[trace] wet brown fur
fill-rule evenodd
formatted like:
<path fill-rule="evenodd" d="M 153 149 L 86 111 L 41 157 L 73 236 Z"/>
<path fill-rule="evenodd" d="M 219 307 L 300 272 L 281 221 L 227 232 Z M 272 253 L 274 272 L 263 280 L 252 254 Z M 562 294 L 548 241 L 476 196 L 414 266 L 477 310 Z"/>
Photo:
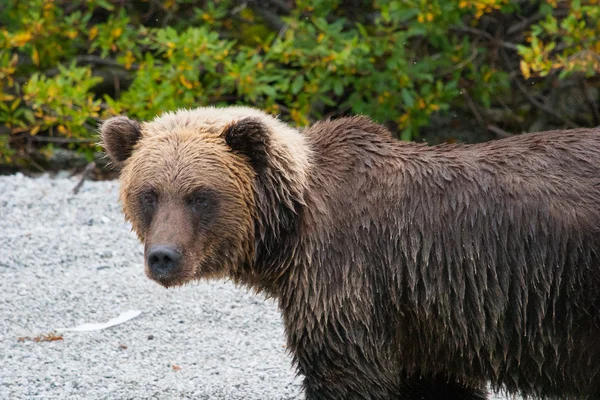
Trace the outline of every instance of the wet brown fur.
<path fill-rule="evenodd" d="M 294 163 L 295 173 L 284 168 L 293 161 L 293 152 L 280 151 L 270 119 L 235 118 L 228 124 L 207 124 L 215 129 L 179 126 L 163 134 L 150 134 L 152 123 L 142 127 L 142 136 L 124 167 L 121 185 L 124 211 L 142 241 L 176 241 L 191 255 L 176 280 L 160 283 L 169 286 L 202 277 L 226 276 L 276 298 L 282 312 L 290 351 L 302 375 L 308 399 L 483 399 L 488 381 L 493 388 L 540 398 L 600 399 L 600 131 L 585 129 L 527 134 L 482 144 L 430 146 L 396 141 L 384 128 L 361 116 L 317 123 L 302 133 L 310 163 Z M 182 198 L 200 186 L 212 186 L 219 195 L 219 208 L 212 226 L 203 228 L 189 223 Z M 148 227 L 141 222 L 138 195 L 151 186 L 164 198 Z M 107 144 L 112 134 L 110 122 L 102 132 Z"/>

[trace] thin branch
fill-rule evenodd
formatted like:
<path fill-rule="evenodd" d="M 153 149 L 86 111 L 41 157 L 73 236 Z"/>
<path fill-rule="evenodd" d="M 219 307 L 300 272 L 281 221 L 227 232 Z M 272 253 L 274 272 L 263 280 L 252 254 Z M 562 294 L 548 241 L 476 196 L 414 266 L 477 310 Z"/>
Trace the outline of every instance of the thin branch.
<path fill-rule="evenodd" d="M 36 162 L 33 159 L 29 158 L 28 161 L 31 165 L 37 169 L 38 171 L 43 173 L 46 172 L 45 168 L 44 168 L 41 166 Z"/>
<path fill-rule="evenodd" d="M 504 49 L 500 50 L 501 56 L 507 70 L 513 71 L 510 75 L 511 81 L 515 82 L 518 89 L 529 102 L 535 107 L 559 120 L 568 127 L 573 128 L 579 127 L 574 122 L 570 120 L 565 118 L 549 107 L 545 104 L 541 102 L 536 99 L 528 92 L 526 87 L 520 81 L 517 75 L 517 72 L 512 69 L 509 58 Z"/>
<path fill-rule="evenodd" d="M 121 68 L 125 69 L 125 66 L 116 60 L 92 55 L 82 55 L 74 57 L 77 63 L 92 64 Z M 138 70 L 140 68 L 139 64 L 132 64 L 130 69 L 134 70 Z"/>
<path fill-rule="evenodd" d="M 256 14 L 257 14 L 264 20 L 268 27 L 274 31 L 279 32 L 286 26 L 286 23 L 276 14 L 255 3 L 251 3 L 250 6 Z"/>
<path fill-rule="evenodd" d="M 480 125 L 484 125 L 486 123 L 485 122 L 471 97 L 468 92 L 465 88 L 460 88 L 461 92 L 467 103 L 471 111 Z"/>
<path fill-rule="evenodd" d="M 85 168 L 77 184 L 73 187 L 72 192 L 74 194 L 78 194 L 78 193 L 83 185 L 84 181 L 88 178 L 89 178 L 92 172 L 96 166 L 96 162 L 90 162 Z"/>
<path fill-rule="evenodd" d="M 457 71 L 460 70 L 466 66 L 471 63 L 477 58 L 478 54 L 477 49 L 473 47 L 472 51 L 471 56 L 467 59 L 458 64 L 453 67 L 452 68 L 453 71 Z"/>
<path fill-rule="evenodd" d="M 30 140 L 38 142 L 61 143 L 97 143 L 99 139 L 89 138 L 66 138 L 58 137 L 36 136 L 30 136 Z"/>
<path fill-rule="evenodd" d="M 537 13 L 532 16 L 516 24 L 509 27 L 506 32 L 506 36 L 511 36 L 520 32 L 526 29 L 531 25 L 545 18 L 547 16 Z M 564 17 L 568 15 L 569 11 L 568 9 L 558 9 L 553 12 L 553 16 L 559 18 Z"/>
<path fill-rule="evenodd" d="M 515 51 L 518 49 L 516 44 L 500 40 L 496 38 L 489 33 L 475 28 L 464 26 L 460 26 L 458 27 L 452 27 L 451 30 L 462 33 L 466 33 L 474 35 L 488 39 L 491 43 L 498 44 L 502 47 L 508 49 Z"/>
<path fill-rule="evenodd" d="M 550 115 L 559 120 L 563 123 L 568 127 L 577 129 L 578 125 L 572 121 L 562 116 L 552 109 L 545 104 L 539 101 L 532 96 L 527 90 L 517 77 L 513 78 L 513 80 L 516 84 L 519 90 L 532 105 L 544 112 Z"/>
<path fill-rule="evenodd" d="M 582 76 L 579 80 L 580 86 L 584 96 L 584 99 L 591 112 L 593 117 L 594 125 L 596 126 L 600 125 L 600 113 L 597 105 L 593 97 L 588 89 L 587 82 Z"/>
<path fill-rule="evenodd" d="M 514 135 L 500 128 L 495 125 L 491 124 L 489 124 L 488 126 L 487 124 L 487 129 L 494 133 L 497 136 L 501 138 L 507 138 L 513 136 L 515 136 Z"/>
<path fill-rule="evenodd" d="M 279 0 L 267 0 L 268 2 L 277 8 L 282 12 L 286 14 L 288 14 L 291 12 L 291 8 L 283 1 Z"/>

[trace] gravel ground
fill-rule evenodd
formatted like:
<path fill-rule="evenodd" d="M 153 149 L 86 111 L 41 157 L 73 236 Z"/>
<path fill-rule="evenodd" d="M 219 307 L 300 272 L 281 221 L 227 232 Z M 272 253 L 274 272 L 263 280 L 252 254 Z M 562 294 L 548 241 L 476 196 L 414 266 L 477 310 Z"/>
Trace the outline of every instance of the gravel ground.
<path fill-rule="evenodd" d="M 142 247 L 119 211 L 117 182 L 86 182 L 78 195 L 70 194 L 77 179 L 28 178 L 21 175 L 0 177 L 0 399 L 128 399 L 168 398 L 223 399 L 301 399 L 300 379 L 296 378 L 284 346 L 285 342 L 280 316 L 274 303 L 225 282 L 205 282 L 167 290 L 147 279 L 143 272 Z M 57 328 L 72 327 L 89 322 L 105 322 L 128 310 L 142 310 L 140 317 L 105 330 L 90 332 L 65 332 L 62 340 L 49 342 L 17 341 L 21 337 L 35 337 L 48 334 Z"/>
<path fill-rule="evenodd" d="M 70 194 L 77 178 L 51 179 L 47 177 L 33 179 L 17 174 L 0 178 L 0 399 L 159 399 L 182 398 L 206 399 L 302 399 L 300 379 L 296 378 L 286 351 L 281 319 L 274 303 L 225 282 L 205 282 L 167 290 L 147 279 L 143 272 L 142 247 L 124 219 L 117 202 L 117 182 L 86 182 L 78 195 Z M 56 328 L 71 327 L 90 322 L 105 322 L 128 310 L 141 310 L 141 316 L 116 326 L 95 332 L 65 332 L 62 340 L 37 342 L 29 339 L 52 333 Z"/>

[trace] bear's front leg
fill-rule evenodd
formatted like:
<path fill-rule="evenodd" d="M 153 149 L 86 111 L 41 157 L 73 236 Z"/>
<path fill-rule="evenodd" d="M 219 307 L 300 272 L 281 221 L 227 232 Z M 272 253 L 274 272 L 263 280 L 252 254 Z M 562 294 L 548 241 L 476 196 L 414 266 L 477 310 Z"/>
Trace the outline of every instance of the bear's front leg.
<path fill-rule="evenodd" d="M 376 376 L 369 374 L 359 377 L 351 371 L 347 371 L 347 376 L 343 376 L 343 371 L 333 371 L 317 374 L 313 373 L 306 376 L 304 382 L 305 395 L 307 400 L 352 400 L 356 399 L 383 400 L 484 400 L 488 398 L 486 391 L 479 388 L 471 387 L 443 378 L 430 378 L 418 377 L 405 379 L 400 382 L 392 382 L 386 379 L 378 380 Z M 379 378 L 383 378 L 386 372 L 382 372 Z"/>
<path fill-rule="evenodd" d="M 336 382 L 320 382 L 308 377 L 303 381 L 306 394 L 306 400 L 352 400 L 357 399 L 384 400 L 484 400 L 488 398 L 487 393 L 482 389 L 470 387 L 454 382 L 447 382 L 441 379 L 428 379 L 424 378 L 410 379 L 400 384 L 396 387 L 384 387 L 367 382 L 354 381 L 345 383 L 341 380 Z"/>
<path fill-rule="evenodd" d="M 486 391 L 482 389 L 468 386 L 442 377 L 415 377 L 403 381 L 398 390 L 398 395 L 393 398 L 408 400 L 486 400 L 488 397 Z"/>

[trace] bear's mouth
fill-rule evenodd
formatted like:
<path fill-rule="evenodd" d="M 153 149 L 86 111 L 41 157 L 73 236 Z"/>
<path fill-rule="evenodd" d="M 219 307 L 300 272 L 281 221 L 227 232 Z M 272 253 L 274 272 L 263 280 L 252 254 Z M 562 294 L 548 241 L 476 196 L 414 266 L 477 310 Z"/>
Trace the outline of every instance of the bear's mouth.
<path fill-rule="evenodd" d="M 145 273 L 148 278 L 166 288 L 181 286 L 192 281 L 196 281 L 227 278 L 226 270 L 222 266 L 220 262 L 214 257 L 207 255 L 203 257 L 194 257 L 190 254 L 183 256 L 172 255 L 173 261 L 177 261 L 175 265 L 163 266 L 157 265 L 155 260 L 151 257 L 156 253 L 151 249 L 159 248 L 159 254 L 170 253 L 167 251 L 160 252 L 162 246 L 153 246 L 146 250 L 145 263 Z M 189 262 L 194 259 L 198 262 Z M 164 259 L 164 255 L 160 256 Z"/>
<path fill-rule="evenodd" d="M 178 279 L 173 277 L 163 276 L 149 276 L 149 278 L 166 288 L 168 288 L 177 286 L 181 286 L 184 282 Z"/>
<path fill-rule="evenodd" d="M 194 279 L 194 271 L 191 271 L 183 265 L 179 265 L 176 269 L 168 271 L 162 271 L 151 268 L 146 261 L 145 266 L 145 273 L 148 278 L 154 281 L 162 286 L 166 288 L 180 286 Z"/>

